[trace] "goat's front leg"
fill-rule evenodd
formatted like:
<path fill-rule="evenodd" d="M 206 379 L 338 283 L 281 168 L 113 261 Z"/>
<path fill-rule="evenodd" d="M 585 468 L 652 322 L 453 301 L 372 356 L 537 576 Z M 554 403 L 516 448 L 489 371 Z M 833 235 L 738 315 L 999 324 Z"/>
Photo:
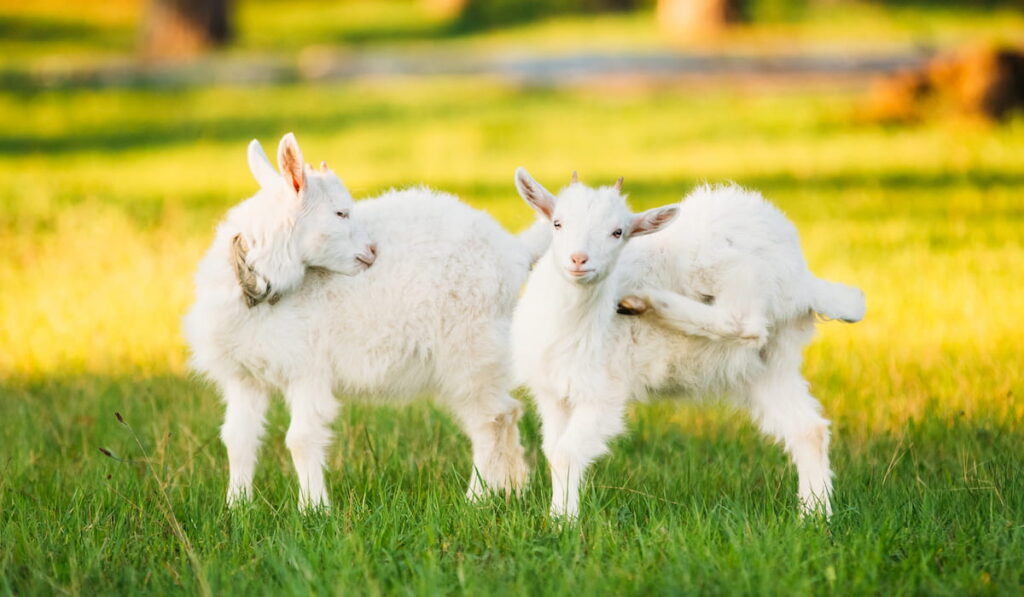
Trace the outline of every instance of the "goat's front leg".
<path fill-rule="evenodd" d="M 626 315 L 652 314 L 657 321 L 667 327 L 691 336 L 700 336 L 715 340 L 733 339 L 751 343 L 759 347 L 764 345 L 767 339 L 767 330 L 763 316 L 755 312 L 746 314 L 740 310 L 712 304 L 706 304 L 672 291 L 648 288 L 622 298 L 618 305 L 618 313 Z"/>
<path fill-rule="evenodd" d="M 326 451 L 331 439 L 330 427 L 338 411 L 338 405 L 328 385 L 321 382 L 305 381 L 291 384 L 285 394 L 291 413 L 291 420 L 285 441 L 291 453 L 300 485 L 299 510 L 305 510 L 330 507 L 324 481 L 323 469 L 326 459 Z"/>
<path fill-rule="evenodd" d="M 563 432 L 553 447 L 545 450 L 551 471 L 552 495 L 551 516 L 575 520 L 578 516 L 580 487 L 586 470 L 592 462 L 608 451 L 607 443 L 624 430 L 624 416 L 625 400 L 621 402 L 574 402 L 570 408 L 570 413 Z"/>
<path fill-rule="evenodd" d="M 535 390 L 534 402 L 541 420 L 542 442 L 542 449 L 545 454 L 552 453 L 565 432 L 572 410 L 570 405 L 565 398 L 560 397 L 554 392 L 543 392 Z"/>
<path fill-rule="evenodd" d="M 227 503 L 231 507 L 251 497 L 252 482 L 265 424 L 265 415 L 269 403 L 266 389 L 249 381 L 241 380 L 231 380 L 221 384 L 226 407 L 224 422 L 221 428 L 221 437 L 227 452 L 229 463 L 229 480 L 227 492 Z"/>

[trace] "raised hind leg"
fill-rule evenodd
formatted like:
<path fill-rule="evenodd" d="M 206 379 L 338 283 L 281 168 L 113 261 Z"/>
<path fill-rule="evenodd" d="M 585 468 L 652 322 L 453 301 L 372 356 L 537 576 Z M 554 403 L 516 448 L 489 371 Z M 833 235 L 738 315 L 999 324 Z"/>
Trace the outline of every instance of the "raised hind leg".
<path fill-rule="evenodd" d="M 617 312 L 624 315 L 643 315 L 664 326 L 690 336 L 699 336 L 715 340 L 736 340 L 753 344 L 759 347 L 767 340 L 767 329 L 762 315 L 755 305 L 742 305 L 730 304 L 710 296 L 707 303 L 695 300 L 673 291 L 653 288 L 646 288 L 620 299 Z"/>

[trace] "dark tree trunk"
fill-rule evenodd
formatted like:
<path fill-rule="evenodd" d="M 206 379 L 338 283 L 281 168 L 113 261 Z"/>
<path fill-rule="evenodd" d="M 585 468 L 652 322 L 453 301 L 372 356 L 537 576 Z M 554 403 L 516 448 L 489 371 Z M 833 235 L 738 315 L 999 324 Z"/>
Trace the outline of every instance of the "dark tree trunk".
<path fill-rule="evenodd" d="M 142 50 L 145 55 L 152 57 L 178 57 L 195 55 L 210 48 L 223 45 L 230 39 L 233 33 L 231 22 L 232 0 L 149 0 L 142 31 Z"/>

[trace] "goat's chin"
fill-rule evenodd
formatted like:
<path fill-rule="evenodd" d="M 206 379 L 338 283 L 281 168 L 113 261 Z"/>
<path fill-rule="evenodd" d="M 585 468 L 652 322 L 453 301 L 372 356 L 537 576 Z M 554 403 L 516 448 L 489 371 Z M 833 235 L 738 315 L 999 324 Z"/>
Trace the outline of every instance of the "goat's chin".
<path fill-rule="evenodd" d="M 352 263 L 340 266 L 322 266 L 318 268 L 332 273 L 338 275 L 347 276 L 352 277 L 361 274 L 372 266 L 360 261 L 354 260 Z"/>
<path fill-rule="evenodd" d="M 596 271 L 590 271 L 580 275 L 575 275 L 568 270 L 563 271 L 563 278 L 572 284 L 580 286 L 588 286 L 592 285 L 600 280 L 600 277 Z"/>

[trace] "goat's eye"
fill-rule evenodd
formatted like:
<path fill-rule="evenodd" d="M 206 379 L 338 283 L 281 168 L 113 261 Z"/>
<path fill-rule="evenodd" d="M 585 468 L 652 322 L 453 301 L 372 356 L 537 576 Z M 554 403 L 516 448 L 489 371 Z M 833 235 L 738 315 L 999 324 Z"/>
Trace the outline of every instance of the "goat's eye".
<path fill-rule="evenodd" d="M 349 212 L 345 211 L 336 211 L 335 215 L 343 219 L 348 219 L 349 217 Z"/>
<path fill-rule="evenodd" d="M 621 228 L 614 231 L 613 230 L 612 236 L 615 238 L 621 238 L 623 233 L 623 231 Z"/>
<path fill-rule="evenodd" d="M 556 220 L 554 221 L 553 222 L 553 226 L 556 230 L 561 228 L 561 222 L 557 220 Z"/>

